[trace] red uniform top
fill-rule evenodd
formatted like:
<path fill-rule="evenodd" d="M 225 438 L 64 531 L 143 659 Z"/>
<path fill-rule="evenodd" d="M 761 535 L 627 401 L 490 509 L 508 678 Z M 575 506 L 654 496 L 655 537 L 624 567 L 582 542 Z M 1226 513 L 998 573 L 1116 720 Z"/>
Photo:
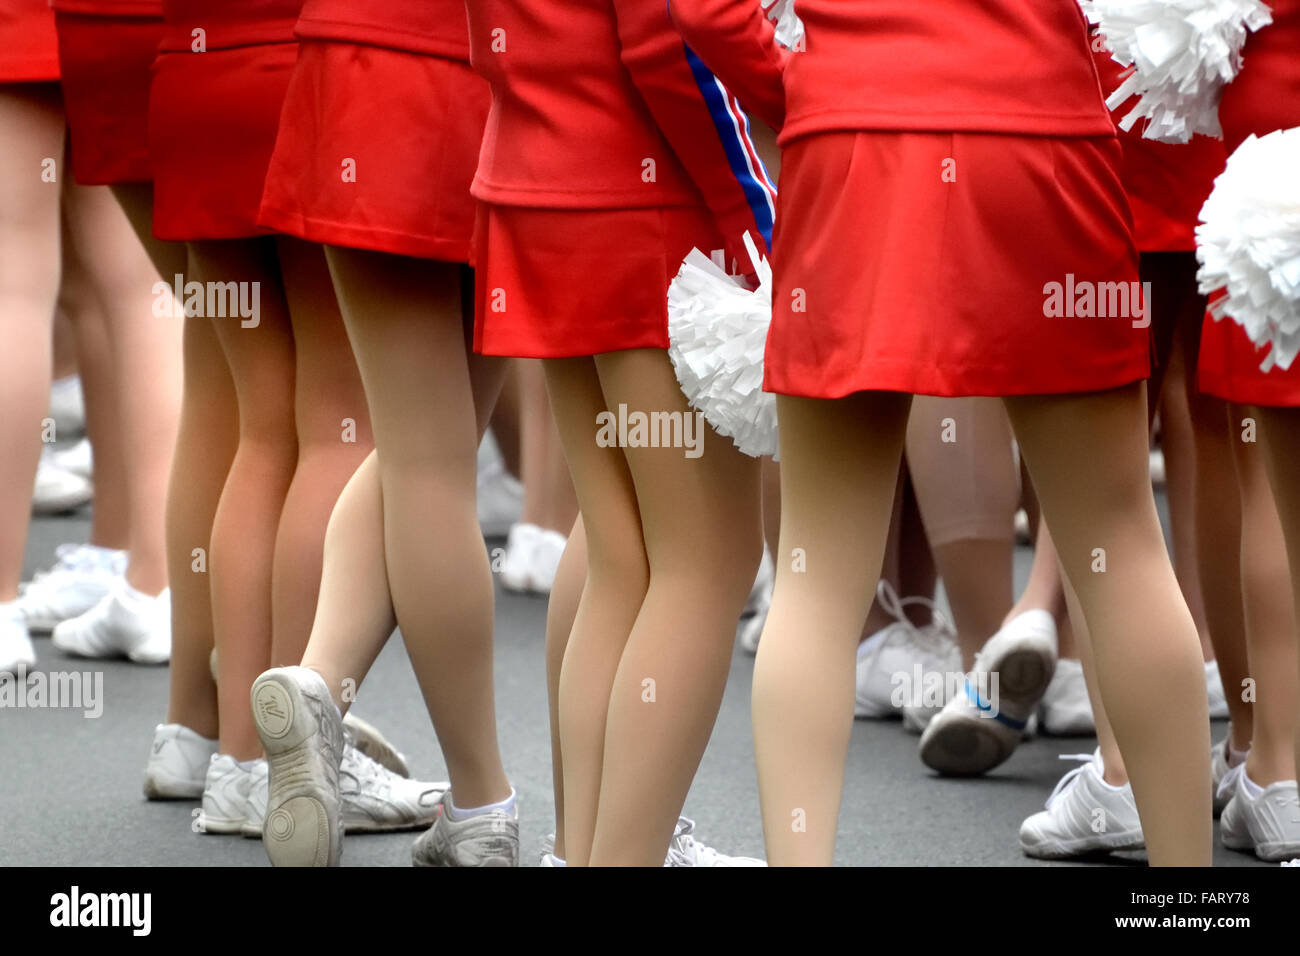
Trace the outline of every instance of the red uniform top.
<path fill-rule="evenodd" d="M 472 192 L 479 199 L 502 205 L 579 209 L 607 209 L 708 204 L 732 257 L 746 262 L 741 237 L 747 229 L 770 244 L 775 192 L 749 137 L 748 123 L 738 102 L 685 44 L 662 0 L 475 0 L 468 6 L 473 67 L 491 84 L 493 99 Z"/>
<path fill-rule="evenodd" d="M 47 0 L 0 0 L 0 82 L 20 82 L 59 79 L 59 70 L 54 19 Z"/>
<path fill-rule="evenodd" d="M 835 130 L 965 131 L 1066 136 L 1113 136 L 1087 42 L 1087 25 L 1076 0 L 797 0 L 796 9 L 805 26 L 806 52 L 793 54 L 785 74 L 788 112 L 781 143 L 812 133 Z"/>
<path fill-rule="evenodd" d="M 1300 0 L 1268 0 L 1274 21 L 1248 37 L 1243 50 L 1243 65 L 1240 74 L 1224 89 L 1219 112 L 1226 147 L 1230 153 L 1251 133 L 1262 136 L 1269 132 L 1300 126 Z"/>
<path fill-rule="evenodd" d="M 163 16 L 163 0 L 50 0 L 52 7 L 59 12 L 90 16 L 111 17 L 136 17 L 159 18 Z"/>
<path fill-rule="evenodd" d="M 465 0 L 305 0 L 296 32 L 299 37 L 359 43 L 468 61 L 470 56 Z"/>
<path fill-rule="evenodd" d="M 204 49 L 209 50 L 274 43 L 294 42 L 293 30 L 302 6 L 302 0 L 162 0 L 166 27 L 160 47 L 161 51 L 192 52 L 198 42 L 193 30 L 202 29 Z"/>
<path fill-rule="evenodd" d="M 1117 130 L 1123 150 L 1122 178 L 1134 218 L 1134 237 L 1139 250 L 1145 252 L 1176 251 L 1189 252 L 1195 249 L 1195 229 L 1201 207 L 1211 191 L 1215 177 L 1223 170 L 1226 157 L 1223 142 L 1199 134 L 1186 144 L 1168 144 L 1144 138 L 1140 133 L 1144 124 L 1140 123 L 1129 131 Z M 1107 95 L 1119 87 L 1124 67 L 1118 64 L 1095 31 L 1091 43 L 1103 93 Z M 1132 107 L 1127 100 L 1113 111 L 1112 118 L 1121 117 Z"/>

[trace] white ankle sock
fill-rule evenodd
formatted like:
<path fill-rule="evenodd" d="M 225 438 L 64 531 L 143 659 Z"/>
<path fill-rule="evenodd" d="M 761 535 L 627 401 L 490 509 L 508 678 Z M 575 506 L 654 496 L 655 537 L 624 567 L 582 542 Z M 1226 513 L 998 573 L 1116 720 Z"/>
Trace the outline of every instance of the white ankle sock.
<path fill-rule="evenodd" d="M 509 813 L 514 810 L 516 799 L 516 791 L 512 788 L 508 798 L 500 802 L 475 808 L 460 808 L 455 806 L 454 801 L 449 794 L 447 801 L 447 812 L 452 820 L 459 821 L 486 814 L 496 810 L 501 810 Z"/>
<path fill-rule="evenodd" d="M 1258 799 L 1265 789 L 1250 779 L 1248 774 L 1243 773 L 1243 784 L 1247 793 L 1252 800 Z"/>

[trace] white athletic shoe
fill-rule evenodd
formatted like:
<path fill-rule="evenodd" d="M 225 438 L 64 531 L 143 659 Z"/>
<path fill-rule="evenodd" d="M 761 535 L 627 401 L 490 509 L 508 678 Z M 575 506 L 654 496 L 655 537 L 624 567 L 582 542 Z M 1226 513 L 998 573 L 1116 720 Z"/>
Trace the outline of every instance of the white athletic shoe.
<path fill-rule="evenodd" d="M 767 616 L 771 601 L 775 572 L 775 567 L 771 554 L 765 545 L 758 571 L 739 623 L 737 636 L 741 649 L 750 654 L 755 654 Z"/>
<path fill-rule="evenodd" d="M 144 794 L 149 800 L 198 799 L 204 792 L 207 772 L 213 758 L 217 753 L 218 741 L 205 738 L 180 724 L 159 724 L 156 728 L 145 770 Z"/>
<path fill-rule="evenodd" d="M 341 819 L 340 772 L 345 740 L 342 718 L 321 675 L 311 669 L 296 666 L 270 669 L 258 677 L 250 691 L 254 722 L 268 759 L 269 791 L 263 834 L 264 845 L 273 866 L 338 866 L 341 856 L 343 829 Z"/>
<path fill-rule="evenodd" d="M 0 674 L 24 674 L 36 664 L 36 657 L 25 620 L 17 601 L 0 604 Z"/>
<path fill-rule="evenodd" d="M 410 773 L 405 756 L 376 727 L 349 711 L 343 718 L 344 728 L 356 749 L 388 770 L 401 777 L 409 777 Z"/>
<path fill-rule="evenodd" d="M 518 522 L 522 509 L 523 485 L 506 470 L 498 452 L 493 458 L 480 452 L 480 462 L 477 481 L 477 513 L 482 532 L 485 537 L 505 537 L 512 526 Z"/>
<path fill-rule="evenodd" d="M 951 627 L 946 618 L 929 599 L 921 597 L 900 598 L 888 582 L 882 578 L 877 587 L 878 599 L 883 609 L 896 620 L 859 644 L 856 671 L 855 718 L 885 718 L 909 715 L 913 726 L 922 726 L 945 705 L 943 689 L 948 683 L 948 674 L 961 674 L 961 657 Z M 932 624 L 918 628 L 906 617 L 905 608 L 916 603 L 929 609 Z"/>
<path fill-rule="evenodd" d="M 1078 659 L 1060 658 L 1057 663 L 1055 671 L 1044 695 L 1040 711 L 1040 729 L 1044 734 L 1054 736 L 1087 736 L 1095 734 L 1096 728 L 1081 663 Z"/>
<path fill-rule="evenodd" d="M 240 829 L 242 837 L 253 839 L 261 839 L 266 815 L 269 796 L 269 764 L 264 758 L 254 761 L 250 782 L 246 818 Z"/>
<path fill-rule="evenodd" d="M 1211 720 L 1229 719 L 1229 712 L 1226 700 L 1225 689 L 1222 683 L 1218 662 L 1214 660 L 1205 662 L 1204 666 L 1207 686 L 1209 716 Z"/>
<path fill-rule="evenodd" d="M 685 817 L 679 817 L 665 863 L 665 867 L 759 867 L 766 866 L 765 861 L 754 858 L 725 855 L 695 839 L 693 835 L 695 824 L 693 820 Z"/>
<path fill-rule="evenodd" d="M 254 793 L 255 786 L 266 787 L 265 770 L 256 766 L 266 762 L 258 759 L 243 766 L 228 754 L 214 754 L 209 763 L 203 790 L 199 820 L 201 832 L 213 834 L 239 834 L 251 825 L 259 824 L 258 811 L 265 811 L 265 797 Z"/>
<path fill-rule="evenodd" d="M 390 832 L 428 827 L 437 819 L 442 794 L 451 787 L 447 782 L 426 783 L 397 775 L 362 753 L 355 746 L 345 746 L 339 772 L 342 821 L 346 833 Z"/>
<path fill-rule="evenodd" d="M 53 381 L 50 391 L 49 414 L 54 421 L 56 438 L 61 439 L 84 434 L 86 421 L 84 397 L 81 381 L 78 375 L 74 374 Z"/>
<path fill-rule="evenodd" d="M 468 817 L 459 821 L 451 819 L 448 809 L 452 801 L 449 789 L 440 797 L 438 815 L 433 825 L 416 840 L 412 848 L 412 865 L 422 867 L 517 867 L 519 859 L 519 828 L 517 802 L 510 812 L 498 809 Z"/>
<path fill-rule="evenodd" d="M 1244 764 L 1245 756 L 1235 757 L 1231 747 L 1231 724 L 1229 724 L 1227 733 L 1222 741 L 1212 744 L 1211 757 L 1213 812 L 1215 817 L 1219 817 L 1232 796 L 1232 789 L 1223 789 L 1222 785 L 1229 772 L 1236 766 Z"/>
<path fill-rule="evenodd" d="M 920 743 L 920 758 L 930 768 L 947 775 L 971 775 L 984 773 L 1005 761 L 1019 744 L 1052 678 L 1056 661 L 1057 641 L 1055 621 L 1047 611 L 1036 609 L 1018 614 L 989 639 L 976 656 L 975 667 L 966 679 L 965 692 L 952 699 L 928 725 Z"/>
<path fill-rule="evenodd" d="M 32 632 L 50 632 L 59 622 L 81 615 L 93 607 L 108 594 L 125 573 L 127 560 L 125 551 L 80 544 L 63 544 L 56 549 L 56 563 L 49 571 L 37 572 L 34 580 L 24 585 L 18 603 Z"/>
<path fill-rule="evenodd" d="M 165 588 L 158 596 L 151 596 L 138 591 L 120 579 L 110 593 L 84 614 L 57 624 L 52 635 L 54 647 L 72 655 L 89 658 L 112 658 L 124 656 L 130 661 L 140 664 L 163 664 L 169 661 L 171 651 L 170 590 Z"/>
<path fill-rule="evenodd" d="M 505 555 L 500 573 L 503 585 L 508 590 L 521 593 L 529 591 L 530 587 L 532 557 L 536 542 L 542 531 L 540 527 L 530 523 L 520 522 L 513 525 L 508 532 L 505 549 Z"/>
<path fill-rule="evenodd" d="M 551 593 L 559 564 L 567 544 L 567 537 L 559 532 L 548 529 L 542 529 L 534 539 L 528 587 L 532 593 L 547 595 Z"/>
<path fill-rule="evenodd" d="M 58 467 L 88 480 L 93 479 L 93 454 L 91 445 L 88 439 L 82 438 L 66 449 L 54 449 L 49 452 L 52 462 Z"/>
<path fill-rule="evenodd" d="M 1098 750 L 1092 754 L 1061 755 L 1061 759 L 1084 761 L 1081 765 L 1066 773 L 1059 781 L 1046 802 L 1046 809 L 1031 816 L 1022 823 L 1019 834 L 1021 848 L 1027 856 L 1042 859 L 1063 859 L 1092 853 L 1144 849 L 1144 837 L 1130 784 L 1116 787 L 1104 782 L 1101 756 Z"/>
<path fill-rule="evenodd" d="M 93 498 L 93 487 L 88 479 L 58 466 L 47 447 L 42 451 L 35 480 L 32 501 L 32 513 L 41 516 L 65 514 L 76 510 L 89 503 Z"/>
<path fill-rule="evenodd" d="M 1295 780 L 1280 781 L 1263 788 L 1259 796 L 1253 797 L 1248 792 L 1244 763 L 1231 769 L 1221 784 L 1220 792 L 1229 791 L 1231 796 L 1220 818 L 1221 838 L 1225 847 L 1255 854 L 1260 860 L 1276 862 L 1300 856 L 1300 793 Z"/>

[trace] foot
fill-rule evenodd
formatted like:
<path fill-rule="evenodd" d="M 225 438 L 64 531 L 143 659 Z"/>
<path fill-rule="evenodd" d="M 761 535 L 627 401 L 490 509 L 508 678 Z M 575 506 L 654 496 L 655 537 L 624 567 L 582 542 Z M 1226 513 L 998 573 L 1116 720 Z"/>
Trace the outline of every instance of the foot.
<path fill-rule="evenodd" d="M 0 674 L 24 674 L 36 664 L 35 651 L 30 638 L 26 622 L 18 602 L 0 603 Z"/>
<path fill-rule="evenodd" d="M 923 726 L 943 707 L 949 674 L 961 674 L 960 652 L 948 621 L 929 599 L 918 597 L 900 598 L 886 580 L 878 584 L 878 599 L 883 609 L 895 618 L 894 622 L 878 631 L 859 645 L 856 672 L 855 718 L 884 718 L 910 715 L 914 725 Z M 930 625 L 918 628 L 906 617 L 905 608 L 917 604 L 927 607 L 931 617 Z"/>
<path fill-rule="evenodd" d="M 765 547 L 758 572 L 740 620 L 738 630 L 738 639 L 740 646 L 746 653 L 755 654 L 771 601 L 775 569 L 770 552 Z"/>
<path fill-rule="evenodd" d="M 1144 838 L 1131 788 L 1128 783 L 1118 787 L 1106 783 L 1103 778 L 1103 766 L 1099 750 L 1092 754 L 1062 755 L 1061 759 L 1081 760 L 1085 762 L 1063 775 L 1046 802 L 1046 809 L 1031 816 L 1022 823 L 1019 836 L 1021 848 L 1026 855 L 1040 859 L 1063 859 L 1099 852 L 1144 849 Z"/>
<path fill-rule="evenodd" d="M 1078 659 L 1060 658 L 1057 663 L 1055 671 L 1044 695 L 1040 711 L 1040 729 L 1045 734 L 1053 736 L 1095 736 L 1096 730 L 1081 663 Z"/>
<path fill-rule="evenodd" d="M 679 817 L 665 863 L 666 867 L 758 867 L 767 866 L 764 860 L 754 858 L 725 855 L 695 839 L 693 835 L 695 827 L 694 821 L 685 817 Z"/>
<path fill-rule="evenodd" d="M 405 757 L 376 727 L 349 711 L 343 718 L 344 727 L 356 749 L 388 770 L 401 777 L 409 777 L 410 773 Z"/>
<path fill-rule="evenodd" d="M 1213 797 L 1213 810 L 1215 818 L 1220 815 L 1233 795 L 1232 788 L 1222 788 L 1223 781 L 1234 767 L 1244 764 L 1247 753 L 1238 753 L 1231 748 L 1231 724 L 1229 724 L 1228 731 L 1223 740 L 1212 745 L 1211 758 Z"/>
<path fill-rule="evenodd" d="M 1212 660 L 1204 663 L 1207 689 L 1210 720 L 1226 719 L 1230 716 L 1226 700 L 1225 689 L 1222 683 L 1219 667 L 1217 660 Z"/>
<path fill-rule="evenodd" d="M 49 633 L 60 622 L 79 616 L 92 608 L 109 593 L 125 572 L 126 552 L 89 545 L 66 544 L 58 546 L 56 564 L 47 572 L 38 572 L 34 580 L 25 585 L 18 602 L 30 630 L 39 633 Z"/>
<path fill-rule="evenodd" d="M 87 479 L 93 479 L 93 454 L 91 445 L 88 439 L 82 438 L 70 447 L 63 450 L 52 450 L 50 454 L 51 460 L 57 467 Z"/>
<path fill-rule="evenodd" d="M 519 858 L 519 829 L 517 805 L 509 812 L 498 809 L 456 820 L 450 816 L 451 794 L 448 790 L 439 800 L 439 812 L 434 824 L 417 839 L 412 849 L 413 865 L 423 867 L 517 867 Z"/>
<path fill-rule="evenodd" d="M 196 799 L 203 795 L 208 767 L 217 752 L 218 742 L 203 737 L 180 724 L 161 724 L 156 727 L 152 746 L 145 770 L 144 793 L 149 800 Z"/>
<path fill-rule="evenodd" d="M 118 581 L 110 592 L 92 608 L 78 617 L 60 622 L 53 630 L 53 643 L 56 648 L 75 656 L 100 659 L 122 657 L 139 664 L 163 664 L 169 661 L 171 651 L 170 592 L 166 588 L 157 596 L 146 595 L 132 587 L 124 579 Z"/>
<path fill-rule="evenodd" d="M 1280 781 L 1261 788 L 1248 779 L 1244 763 L 1231 769 L 1222 784 L 1221 789 L 1231 791 L 1231 796 L 1222 813 L 1220 824 L 1223 845 L 1231 849 L 1254 853 L 1260 860 L 1278 862 L 1300 856 L 1300 793 L 1295 780 Z"/>
<path fill-rule="evenodd" d="M 265 797 L 254 792 L 256 787 L 266 788 L 265 761 L 257 760 L 240 763 L 228 754 L 214 754 L 208 766 L 203 792 L 199 819 L 201 832 L 212 834 L 237 834 L 260 823 L 260 812 L 265 810 Z"/>
<path fill-rule="evenodd" d="M 505 555 L 500 572 L 503 586 L 507 589 L 519 593 L 525 593 L 529 590 L 532 556 L 536 542 L 543 530 L 532 523 L 518 522 L 510 528 L 506 542 Z"/>
<path fill-rule="evenodd" d="M 1015 616 L 990 638 L 976 656 L 975 667 L 967 677 L 964 693 L 951 700 L 931 722 L 920 740 L 920 758 L 930 768 L 947 775 L 974 775 L 984 773 L 1005 761 L 1018 745 L 1052 678 L 1056 660 L 1057 640 L 1055 621 L 1047 611 L 1035 609 Z"/>
<path fill-rule="evenodd" d="M 341 816 L 340 771 L 345 739 L 342 718 L 321 675 L 303 666 L 269 669 L 255 680 L 251 693 L 254 721 L 268 759 L 269 791 L 263 837 L 268 856 L 274 866 L 337 866 L 340 860 L 343 831 Z"/>
<path fill-rule="evenodd" d="M 89 503 L 93 498 L 93 486 L 87 478 L 62 468 L 56 463 L 52 453 L 46 447 L 40 458 L 34 486 L 32 501 L 32 513 L 37 516 L 67 514 Z"/>
<path fill-rule="evenodd" d="M 355 746 L 347 745 L 344 750 L 339 773 L 339 784 L 342 803 L 342 821 L 346 833 L 390 832 L 428 827 L 436 821 L 442 795 L 451 787 L 448 782 L 426 783 L 397 775 L 362 753 Z"/>

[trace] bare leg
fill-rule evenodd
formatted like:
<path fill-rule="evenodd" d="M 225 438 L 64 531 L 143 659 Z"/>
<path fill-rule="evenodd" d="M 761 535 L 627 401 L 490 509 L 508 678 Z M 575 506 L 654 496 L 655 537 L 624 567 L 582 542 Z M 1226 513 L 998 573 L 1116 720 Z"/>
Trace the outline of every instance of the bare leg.
<path fill-rule="evenodd" d="M 555 839 L 553 855 L 567 861 L 565 853 L 563 765 L 559 715 L 559 696 L 560 680 L 565 651 L 585 586 L 587 563 L 586 535 L 580 516 L 569 535 L 551 593 L 547 611 L 546 638 L 546 659 L 555 809 Z"/>

